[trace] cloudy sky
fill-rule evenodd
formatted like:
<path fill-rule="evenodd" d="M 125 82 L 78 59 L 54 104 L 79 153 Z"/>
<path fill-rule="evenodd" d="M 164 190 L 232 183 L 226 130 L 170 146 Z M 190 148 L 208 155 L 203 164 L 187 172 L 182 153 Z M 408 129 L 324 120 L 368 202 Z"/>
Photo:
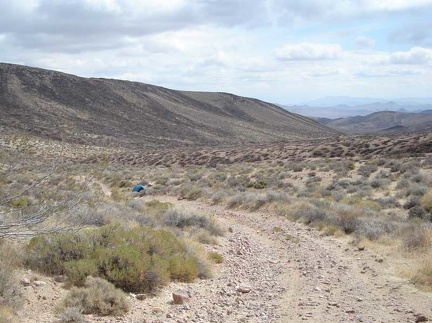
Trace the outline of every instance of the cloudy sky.
<path fill-rule="evenodd" d="M 0 62 L 15 63 L 56 70 L 87 77 L 105 77 L 138 81 L 182 90 L 223 91 L 283 104 L 296 103 L 326 96 L 383 97 L 387 98 L 408 97 L 432 97 L 432 0 L 12 0 L 0 0 Z"/>

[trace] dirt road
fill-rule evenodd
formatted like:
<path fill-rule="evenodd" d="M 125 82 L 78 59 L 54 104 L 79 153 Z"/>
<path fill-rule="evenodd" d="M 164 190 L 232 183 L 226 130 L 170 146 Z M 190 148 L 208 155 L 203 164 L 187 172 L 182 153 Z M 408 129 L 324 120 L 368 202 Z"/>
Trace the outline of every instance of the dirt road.
<path fill-rule="evenodd" d="M 421 292 L 408 282 L 395 276 L 390 260 L 369 250 L 360 250 L 346 241 L 326 236 L 314 229 L 268 214 L 229 211 L 217 206 L 211 206 L 196 202 L 181 201 L 160 197 L 159 199 L 169 201 L 185 208 L 213 214 L 224 225 L 232 229 L 215 250 L 224 255 L 225 262 L 220 266 L 218 277 L 210 281 L 203 281 L 189 287 L 195 296 L 186 311 L 188 320 L 199 322 L 394 322 L 409 322 L 422 321 L 422 316 L 432 319 L 432 294 Z M 238 286 L 250 287 L 251 291 L 247 293 L 237 292 Z M 179 315 L 185 311 L 179 310 Z"/>
<path fill-rule="evenodd" d="M 217 265 L 217 273 L 213 279 L 199 280 L 191 284 L 171 283 L 160 295 L 142 300 L 132 299 L 132 310 L 124 317 L 85 317 L 91 322 L 127 322 L 131 323 L 154 322 L 337 322 L 422 322 L 422 319 L 432 318 L 432 294 L 419 291 L 406 281 L 395 276 L 391 260 L 368 249 L 361 251 L 346 241 L 323 235 L 318 231 L 270 214 L 229 211 L 222 207 L 161 196 L 147 196 L 146 200 L 156 199 L 173 203 L 180 208 L 211 214 L 227 229 L 226 237 L 221 238 L 217 246 L 208 246 L 209 250 L 215 251 L 223 255 L 223 263 Z M 67 292 L 47 279 L 49 283 L 35 290 L 28 289 L 28 302 L 21 314 L 22 322 L 58 322 L 53 315 L 57 300 Z M 183 305 L 172 305 L 172 293 L 178 289 L 187 290 L 192 296 L 190 302 Z"/>

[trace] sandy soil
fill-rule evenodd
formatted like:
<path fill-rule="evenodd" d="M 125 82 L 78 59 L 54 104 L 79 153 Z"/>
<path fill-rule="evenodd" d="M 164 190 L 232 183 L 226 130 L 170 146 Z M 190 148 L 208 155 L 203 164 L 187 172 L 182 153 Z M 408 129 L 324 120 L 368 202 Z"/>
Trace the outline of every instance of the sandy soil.
<path fill-rule="evenodd" d="M 124 317 L 86 317 L 90 322 L 281 322 L 419 322 L 424 318 L 432 318 L 432 294 L 419 291 L 408 282 L 396 277 L 393 260 L 368 249 L 362 250 L 348 243 L 348 239 L 337 239 L 333 237 L 323 236 L 321 232 L 270 214 L 229 211 L 219 206 L 210 206 L 201 202 L 179 201 L 172 197 L 152 197 L 145 198 L 171 202 L 185 209 L 207 212 L 215 217 L 228 229 L 225 237 L 219 239 L 219 245 L 207 247 L 223 255 L 225 261 L 217 266 L 217 275 L 211 279 L 197 281 L 191 284 L 172 283 L 157 296 L 140 301 L 132 298 L 132 310 Z M 58 322 L 54 312 L 55 306 L 67 291 L 48 277 L 38 276 L 37 279 L 47 283 L 40 286 L 25 286 L 25 304 L 19 313 L 21 323 Z M 183 305 L 172 305 L 172 292 L 179 289 L 186 290 L 192 295 L 191 300 Z M 31 278 L 34 273 L 24 272 L 20 275 Z"/>

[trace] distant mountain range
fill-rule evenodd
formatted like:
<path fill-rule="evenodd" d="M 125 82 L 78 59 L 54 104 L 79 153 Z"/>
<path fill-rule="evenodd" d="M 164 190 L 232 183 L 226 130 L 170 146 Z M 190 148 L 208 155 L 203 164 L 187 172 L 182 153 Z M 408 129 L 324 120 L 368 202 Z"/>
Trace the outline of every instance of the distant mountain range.
<path fill-rule="evenodd" d="M 427 110 L 420 113 L 399 112 L 391 111 L 386 111 L 376 112 L 368 115 L 334 119 L 324 118 L 314 118 L 315 120 L 336 130 L 349 134 L 366 134 L 379 133 L 383 134 L 411 132 L 432 131 L 432 110 Z"/>
<path fill-rule="evenodd" d="M 306 102 L 300 105 L 279 105 L 288 110 L 288 111 L 311 117 L 328 118 L 332 119 L 356 116 L 364 116 L 375 112 L 386 111 L 409 112 L 421 112 L 427 110 L 432 110 L 432 98 L 403 98 L 388 100 L 390 99 L 373 98 L 339 97 L 327 97 Z"/>

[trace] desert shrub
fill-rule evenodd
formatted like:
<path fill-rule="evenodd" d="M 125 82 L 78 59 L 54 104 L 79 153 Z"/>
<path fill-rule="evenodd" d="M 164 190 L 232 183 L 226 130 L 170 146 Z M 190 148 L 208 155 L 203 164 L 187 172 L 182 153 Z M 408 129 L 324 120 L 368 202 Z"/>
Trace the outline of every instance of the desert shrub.
<path fill-rule="evenodd" d="M 426 211 L 431 212 L 432 212 L 432 190 L 431 190 L 428 192 L 421 198 L 420 203 L 421 205 Z"/>
<path fill-rule="evenodd" d="M 382 158 L 381 158 L 377 160 L 377 166 L 384 166 L 386 163 L 387 162 L 386 159 Z"/>
<path fill-rule="evenodd" d="M 204 193 L 202 188 L 196 185 L 194 185 L 184 184 L 180 189 L 180 197 L 189 200 L 196 200 L 204 195 L 202 194 Z"/>
<path fill-rule="evenodd" d="M 239 207 L 243 204 L 243 196 L 241 195 L 236 195 L 230 199 L 227 203 L 227 207 L 231 209 Z"/>
<path fill-rule="evenodd" d="M 162 220 L 164 225 L 172 227 L 176 227 L 181 229 L 188 227 L 194 227 L 203 228 L 207 230 L 211 234 L 215 236 L 223 236 L 223 231 L 217 223 L 212 219 L 206 215 L 193 213 L 189 213 L 182 211 L 174 210 L 170 210 L 165 213 Z"/>
<path fill-rule="evenodd" d="M 338 202 L 342 200 L 344 197 L 345 199 L 345 195 L 344 193 L 339 191 L 336 191 L 331 194 L 334 201 Z"/>
<path fill-rule="evenodd" d="M 307 224 L 312 224 L 317 223 L 324 222 L 328 217 L 327 213 L 321 209 L 315 208 L 310 208 L 308 209 L 304 209 L 299 213 L 295 214 L 295 216 Z"/>
<path fill-rule="evenodd" d="M 417 196 L 415 196 L 410 198 L 404 203 L 403 208 L 406 209 L 410 209 L 416 206 L 419 206 L 420 204 L 420 198 Z"/>
<path fill-rule="evenodd" d="M 425 183 L 426 180 L 424 176 L 420 174 L 417 174 L 413 176 L 412 175 L 411 180 L 412 182 L 420 184 L 421 183 Z"/>
<path fill-rule="evenodd" d="M 375 189 L 381 188 L 387 186 L 389 183 L 389 181 L 385 179 L 375 179 L 370 182 L 370 186 Z"/>
<path fill-rule="evenodd" d="M 407 179 L 400 179 L 397 183 L 396 185 L 396 189 L 404 189 L 408 187 L 409 187 L 410 183 Z"/>
<path fill-rule="evenodd" d="M 329 190 L 325 188 L 321 188 L 320 187 L 319 192 L 322 197 L 328 197 L 332 196 L 332 192 Z"/>
<path fill-rule="evenodd" d="M 261 194 L 251 193 L 243 193 L 235 196 L 228 201 L 227 206 L 229 208 L 236 208 L 241 207 L 245 209 L 248 209 L 252 211 L 255 211 L 267 203 L 267 197 Z"/>
<path fill-rule="evenodd" d="M 209 252 L 208 254 L 208 258 L 213 262 L 219 264 L 223 262 L 223 256 L 217 252 Z"/>
<path fill-rule="evenodd" d="M 409 209 L 408 213 L 408 217 L 411 219 L 415 219 L 415 218 L 424 220 L 428 220 L 429 219 L 429 215 L 423 207 L 419 205 L 417 205 Z"/>
<path fill-rule="evenodd" d="M 387 179 L 392 176 L 391 175 L 387 170 L 379 170 L 381 171 L 377 174 L 376 178 L 379 179 Z"/>
<path fill-rule="evenodd" d="M 308 185 L 312 185 L 318 183 L 322 181 L 322 178 L 318 176 L 313 176 L 315 177 L 311 177 L 306 180 L 305 184 Z"/>
<path fill-rule="evenodd" d="M 268 180 L 266 179 L 260 179 L 260 180 L 253 182 L 249 182 L 247 185 L 248 188 L 261 189 L 263 189 L 267 187 L 268 185 Z"/>
<path fill-rule="evenodd" d="M 163 202 L 153 199 L 155 200 L 153 200 L 146 202 L 145 203 L 146 207 L 151 210 L 158 211 L 164 211 L 169 209 L 173 207 L 173 204 L 168 202 Z"/>
<path fill-rule="evenodd" d="M 213 193 L 210 198 L 213 204 L 219 204 L 223 202 L 229 195 L 230 194 L 224 191 L 219 191 L 214 193 Z"/>
<path fill-rule="evenodd" d="M 292 171 L 295 172 L 299 172 L 303 171 L 304 167 L 304 165 L 300 164 L 293 164 L 291 168 Z"/>
<path fill-rule="evenodd" d="M 375 201 L 379 203 L 382 208 L 396 208 L 400 207 L 400 204 L 396 198 L 391 196 L 392 197 L 374 199 L 376 200 Z"/>
<path fill-rule="evenodd" d="M 367 165 L 362 165 L 359 167 L 357 172 L 362 176 L 367 178 L 378 169 L 377 165 L 371 164 L 365 164 Z"/>
<path fill-rule="evenodd" d="M 337 225 L 344 233 L 350 234 L 356 231 L 360 223 L 359 217 L 360 218 L 362 214 L 362 210 L 358 207 L 354 207 L 349 205 L 339 204 L 332 208 L 333 219 L 332 220 L 333 224 Z"/>
<path fill-rule="evenodd" d="M 396 172 L 400 171 L 401 167 L 402 164 L 399 161 L 393 160 L 390 161 L 386 163 L 388 164 L 383 165 L 387 168 L 390 168 L 391 173 L 392 172 Z"/>
<path fill-rule="evenodd" d="M 26 207 L 31 204 L 31 200 L 29 196 L 22 196 L 11 200 L 9 203 L 9 204 L 11 207 L 21 209 Z"/>
<path fill-rule="evenodd" d="M 347 189 L 351 184 L 348 180 L 344 179 L 342 179 L 340 180 L 335 183 L 331 185 L 331 187 L 338 188 Z"/>
<path fill-rule="evenodd" d="M 83 309 L 80 307 L 63 307 L 59 309 L 57 317 L 59 318 L 59 323 L 86 323 L 87 321 L 83 315 L 82 313 Z"/>
<path fill-rule="evenodd" d="M 12 308 L 17 307 L 20 303 L 20 299 L 22 291 L 19 283 L 14 276 L 13 272 L 11 267 L 2 265 L 0 268 L 0 305 Z"/>
<path fill-rule="evenodd" d="M 196 230 L 195 228 L 191 236 L 191 237 L 202 244 L 213 245 L 217 245 L 218 243 L 218 241 L 217 236 L 210 234 L 208 230 L 200 228 L 197 228 Z"/>
<path fill-rule="evenodd" d="M 71 289 L 62 302 L 62 308 L 81 308 L 83 314 L 94 314 L 102 316 L 114 315 L 120 315 L 129 311 L 130 305 L 125 294 L 121 290 L 116 289 L 114 285 L 103 279 L 99 278 L 88 277 L 85 283 L 84 287 L 79 288 L 75 287 Z"/>
<path fill-rule="evenodd" d="M 243 175 L 238 175 L 240 176 L 233 176 L 229 177 L 227 181 L 227 185 L 230 187 L 235 188 L 243 187 L 243 188 L 247 187 L 250 180 L 248 177 Z"/>
<path fill-rule="evenodd" d="M 424 286 L 428 286 L 431 287 L 432 285 L 432 261 L 428 260 L 426 260 L 424 264 L 420 267 L 418 271 L 411 281 L 415 284 L 420 284 Z"/>
<path fill-rule="evenodd" d="M 225 173 L 221 172 L 217 172 L 212 174 L 209 176 L 209 179 L 215 182 L 224 182 L 227 178 L 228 177 Z"/>
<path fill-rule="evenodd" d="M 171 257 L 169 261 L 169 270 L 171 279 L 180 281 L 185 282 L 192 282 L 198 275 L 198 268 L 197 264 L 195 260 L 192 256 L 174 255 L 176 256 Z"/>
<path fill-rule="evenodd" d="M 104 278 L 125 291 L 140 292 L 151 292 L 160 286 L 166 284 L 170 278 L 180 279 L 183 277 L 189 281 L 195 272 L 192 268 L 194 259 L 187 251 L 185 244 L 171 233 L 163 230 L 156 230 L 144 227 L 136 227 L 128 230 L 113 225 L 78 233 L 51 235 L 33 238 L 27 247 L 27 265 L 31 268 L 50 274 L 65 274 L 71 283 L 82 285 L 89 274 Z M 188 274 L 180 273 L 178 268 L 183 268 Z"/>
<path fill-rule="evenodd" d="M 267 202 L 271 203 L 272 202 L 277 202 L 288 201 L 290 200 L 289 195 L 283 192 L 271 191 L 271 190 L 266 192 L 266 198 Z"/>
<path fill-rule="evenodd" d="M 416 224 L 412 224 L 411 226 L 407 227 L 405 231 L 402 236 L 402 247 L 408 250 L 424 249 L 426 250 L 432 246 L 432 229 L 430 225 L 424 224 L 420 225 Z"/>
<path fill-rule="evenodd" d="M 22 290 L 20 285 L 13 273 L 13 270 L 21 266 L 22 262 L 21 260 L 22 256 L 20 250 L 20 245 L 6 241 L 0 240 L 0 322 L 10 322 L 14 322 L 14 317 L 13 312 L 21 305 L 22 301 L 21 297 L 22 295 Z"/>
<path fill-rule="evenodd" d="M 355 227 L 355 234 L 359 237 L 364 237 L 370 240 L 376 240 L 381 237 L 389 234 L 395 231 L 397 227 L 395 223 L 388 221 L 377 220 L 365 219 L 359 219 Z"/>
<path fill-rule="evenodd" d="M 145 204 L 142 200 L 138 199 L 133 199 L 127 202 L 127 206 L 135 210 L 140 211 L 144 211 L 145 209 Z"/>
<path fill-rule="evenodd" d="M 409 197 L 410 196 L 416 196 L 421 197 L 427 192 L 428 188 L 425 186 L 421 184 L 419 184 L 413 183 L 415 184 L 410 184 L 410 185 L 405 191 L 405 196 Z"/>

